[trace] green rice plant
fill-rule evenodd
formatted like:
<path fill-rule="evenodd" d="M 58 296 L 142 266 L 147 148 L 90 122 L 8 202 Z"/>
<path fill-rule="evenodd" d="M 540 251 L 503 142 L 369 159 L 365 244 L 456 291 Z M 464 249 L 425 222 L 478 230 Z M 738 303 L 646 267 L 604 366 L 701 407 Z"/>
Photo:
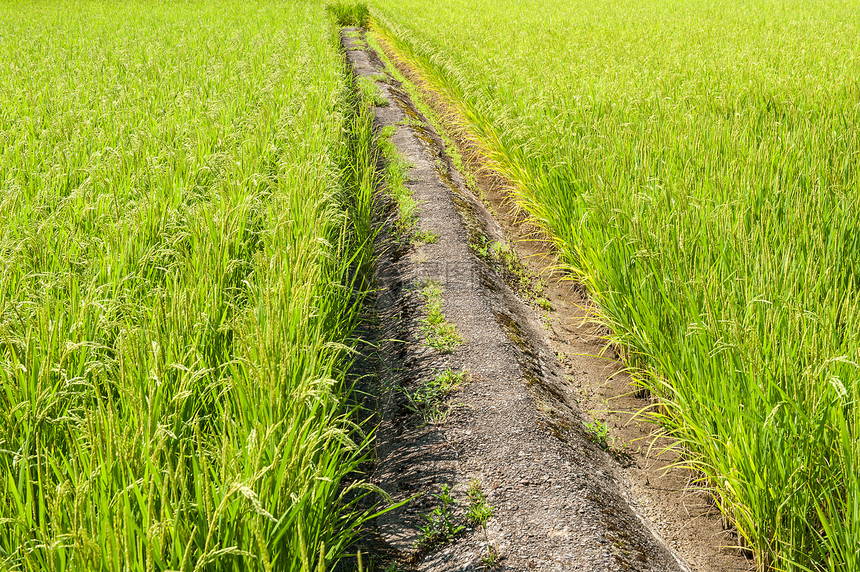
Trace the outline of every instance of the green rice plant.
<path fill-rule="evenodd" d="M 59 1 L 0 5 L 0 400 L 0 568 L 7 570 L 327 570 L 343 555 L 368 513 L 356 503 L 370 490 L 354 473 L 366 456 L 369 437 L 353 420 L 345 374 L 354 351 L 351 339 L 371 262 L 370 198 L 374 192 L 371 122 L 354 103 L 333 27 L 321 5 L 279 2 L 158 4 Z"/>
<path fill-rule="evenodd" d="M 359 2 L 338 1 L 326 5 L 326 9 L 332 14 L 339 26 L 356 27 L 369 27 L 371 20 L 370 13 L 366 4 Z"/>
<path fill-rule="evenodd" d="M 513 5 L 498 0 L 454 1 L 430 8 L 426 0 L 377 0 L 372 4 L 378 40 L 417 66 L 423 80 L 439 92 L 493 168 L 515 185 L 515 199 L 551 237 L 571 272 L 588 287 L 616 341 L 626 347 L 639 379 L 663 404 L 653 414 L 684 447 L 690 464 L 754 553 L 761 570 L 848 570 L 856 568 L 860 512 L 856 511 L 858 398 L 860 351 L 860 177 L 858 21 L 850 4 L 723 0 L 719 2 L 568 0 L 551 6 L 531 0 Z"/>
<path fill-rule="evenodd" d="M 364 100 L 375 106 L 382 107 L 388 106 L 388 100 L 382 95 L 378 86 L 373 79 L 366 77 L 359 77 L 356 81 L 358 90 Z"/>

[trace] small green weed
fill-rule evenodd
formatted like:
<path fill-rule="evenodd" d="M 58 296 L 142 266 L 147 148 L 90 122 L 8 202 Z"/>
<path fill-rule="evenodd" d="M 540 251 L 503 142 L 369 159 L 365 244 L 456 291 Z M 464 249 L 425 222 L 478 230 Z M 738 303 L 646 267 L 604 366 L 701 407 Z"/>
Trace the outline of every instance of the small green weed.
<path fill-rule="evenodd" d="M 401 156 L 391 139 L 396 131 L 396 126 L 386 126 L 380 132 L 377 138 L 377 145 L 386 161 L 385 178 L 390 193 L 395 202 L 398 215 L 394 224 L 397 234 L 405 241 L 411 236 L 417 223 L 417 212 L 418 202 L 414 198 L 406 185 L 408 181 L 408 172 L 413 165 Z"/>
<path fill-rule="evenodd" d="M 412 232 L 417 221 L 417 212 L 418 202 L 409 194 L 405 194 L 397 197 L 398 214 L 398 218 L 395 226 L 399 234 L 404 237 L 408 237 Z"/>
<path fill-rule="evenodd" d="M 521 295 L 530 299 L 540 299 L 544 286 L 541 280 L 532 277 L 519 259 L 515 251 L 506 241 L 491 241 L 485 236 L 481 236 L 470 245 L 477 256 L 499 271 L 509 285 Z"/>
<path fill-rule="evenodd" d="M 590 423 L 583 423 L 585 429 L 587 438 L 610 454 L 614 459 L 624 466 L 628 466 L 632 461 L 631 455 L 625 450 L 626 446 L 621 442 L 610 436 L 609 426 L 600 420 L 596 420 Z"/>
<path fill-rule="evenodd" d="M 421 292 L 421 294 L 427 304 L 441 301 L 441 297 L 443 289 L 440 283 L 435 280 L 427 280 L 423 285 Z"/>
<path fill-rule="evenodd" d="M 442 485 L 441 492 L 433 495 L 440 503 L 431 513 L 421 515 L 427 523 L 420 528 L 419 550 L 428 551 L 439 545 L 446 544 L 454 540 L 457 535 L 465 529 L 463 525 L 457 524 L 454 512 L 454 506 L 457 502 L 451 494 L 450 485 Z"/>
<path fill-rule="evenodd" d="M 512 247 L 507 242 L 497 241 L 490 244 L 490 252 L 493 258 L 498 261 L 512 286 L 519 291 L 532 294 L 532 289 L 531 278 Z"/>
<path fill-rule="evenodd" d="M 480 526 L 485 527 L 488 519 L 493 515 L 495 508 L 489 505 L 482 489 L 480 481 L 476 478 L 470 482 L 467 491 L 467 495 L 470 501 L 467 515 L 467 519 L 475 526 Z"/>
<path fill-rule="evenodd" d="M 483 491 L 479 480 L 475 477 L 469 484 L 467 491 L 467 495 L 469 499 L 469 506 L 467 514 L 467 520 L 474 526 L 480 526 L 484 534 L 486 549 L 482 556 L 482 563 L 488 568 L 493 568 L 499 564 L 501 557 L 498 551 L 489 541 L 486 524 L 488 520 L 493 514 L 495 508 L 490 506 Z"/>
<path fill-rule="evenodd" d="M 481 560 L 482 564 L 487 568 L 491 569 L 495 568 L 500 565 L 501 560 L 501 556 L 497 549 L 491 544 L 487 542 L 487 547 L 486 552 L 482 555 Z"/>
<path fill-rule="evenodd" d="M 486 261 L 490 261 L 490 242 L 485 236 L 481 235 L 475 241 L 471 243 L 471 247 L 477 256 L 481 259 Z"/>
<path fill-rule="evenodd" d="M 444 399 L 453 392 L 464 382 L 466 375 L 464 371 L 457 372 L 447 368 L 424 383 L 415 392 L 405 392 L 408 399 L 407 407 L 420 415 L 424 423 L 431 423 L 435 424 L 444 422 L 448 415 L 450 408 L 445 404 Z"/>
<path fill-rule="evenodd" d="M 605 450 L 609 450 L 611 446 L 609 442 L 609 428 L 603 421 L 595 420 L 592 422 L 583 424 L 586 430 L 586 437 L 591 441 Z"/>
<path fill-rule="evenodd" d="M 421 330 L 425 337 L 427 345 L 444 354 L 451 353 L 465 341 L 457 331 L 454 325 L 446 320 L 441 310 L 442 296 L 442 287 L 437 281 L 428 281 L 422 289 L 421 294 L 426 303 L 427 316 L 421 319 Z"/>
<path fill-rule="evenodd" d="M 440 239 L 438 234 L 432 231 L 427 230 L 423 230 L 416 233 L 413 238 L 413 243 L 434 244 Z"/>
<path fill-rule="evenodd" d="M 517 258 L 515 253 L 508 243 L 501 241 L 495 241 L 490 246 L 492 254 L 498 259 L 503 261 L 510 266 L 516 264 Z"/>
<path fill-rule="evenodd" d="M 447 368 L 435 376 L 432 382 L 441 389 L 444 393 L 449 393 L 457 389 L 465 381 L 467 373 L 466 371 L 455 371 L 449 368 Z"/>

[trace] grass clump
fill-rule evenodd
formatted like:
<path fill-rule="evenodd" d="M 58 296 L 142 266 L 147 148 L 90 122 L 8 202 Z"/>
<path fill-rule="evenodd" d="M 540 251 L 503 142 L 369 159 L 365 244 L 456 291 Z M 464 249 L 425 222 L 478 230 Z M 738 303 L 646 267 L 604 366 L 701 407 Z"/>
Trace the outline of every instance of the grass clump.
<path fill-rule="evenodd" d="M 457 390 L 463 383 L 466 377 L 466 372 L 462 371 L 459 372 L 446 368 L 423 383 L 414 391 L 406 393 L 409 408 L 420 415 L 423 422 L 435 424 L 442 423 L 447 419 L 450 409 L 445 402 L 445 398 Z"/>
<path fill-rule="evenodd" d="M 449 485 L 443 483 L 440 493 L 432 495 L 438 500 L 438 504 L 431 513 L 421 515 L 426 522 L 420 529 L 420 536 L 418 547 L 420 551 L 425 552 L 432 550 L 438 546 L 452 542 L 465 528 L 458 520 L 454 512 L 454 506 L 457 502 L 453 496 Z"/>
<path fill-rule="evenodd" d="M 476 478 L 469 482 L 467 490 L 467 495 L 469 499 L 469 505 L 466 517 L 472 526 L 480 527 L 484 535 L 485 548 L 481 559 L 483 564 L 488 568 L 494 568 L 500 564 L 501 556 L 498 550 L 489 540 L 487 528 L 487 522 L 492 516 L 495 510 L 488 502 L 479 480 Z"/>
<path fill-rule="evenodd" d="M 470 243 L 470 247 L 477 257 L 489 264 L 499 272 L 511 288 L 526 298 L 535 300 L 538 305 L 548 311 L 552 309 L 547 299 L 541 297 L 544 290 L 544 283 L 540 278 L 534 277 L 528 271 L 511 245 L 505 241 L 494 241 L 480 234 L 474 241 Z M 544 306 L 550 306 L 547 310 Z"/>
<path fill-rule="evenodd" d="M 423 554 L 443 545 L 454 541 L 461 533 L 467 529 L 467 525 L 478 527 L 483 531 L 486 548 L 482 556 L 482 563 L 488 568 L 494 568 L 500 563 L 501 557 L 498 551 L 489 541 L 486 526 L 488 520 L 496 509 L 489 505 L 478 479 L 473 479 L 469 484 L 467 490 L 469 505 L 465 516 L 457 515 L 454 508 L 457 502 L 451 493 L 450 485 L 442 485 L 440 493 L 432 495 L 439 501 L 437 505 L 431 513 L 421 515 L 427 523 L 420 528 L 420 538 L 418 544 L 419 553 Z"/>
<path fill-rule="evenodd" d="M 455 326 L 446 320 L 442 312 L 442 286 L 436 281 L 427 281 L 421 291 L 421 295 L 425 302 L 426 316 L 421 319 L 421 330 L 425 337 L 425 343 L 439 352 L 445 354 L 451 353 L 465 341 L 457 331 Z"/>
<path fill-rule="evenodd" d="M 423 230 L 415 233 L 413 237 L 413 242 L 420 244 L 434 244 L 439 240 L 439 235 L 433 231 L 429 230 Z"/>
<path fill-rule="evenodd" d="M 495 509 L 491 506 L 488 503 L 480 482 L 478 479 L 474 479 L 468 484 L 467 494 L 469 501 L 469 505 L 467 514 L 467 518 L 473 526 L 478 526 L 485 527 L 488 519 L 491 517 Z"/>

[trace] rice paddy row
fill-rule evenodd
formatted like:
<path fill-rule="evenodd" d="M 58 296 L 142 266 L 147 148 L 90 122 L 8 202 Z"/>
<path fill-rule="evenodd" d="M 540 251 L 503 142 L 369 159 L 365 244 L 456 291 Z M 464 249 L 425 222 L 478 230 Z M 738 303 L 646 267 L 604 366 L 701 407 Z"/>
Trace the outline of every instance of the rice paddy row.
<path fill-rule="evenodd" d="M 518 201 L 551 236 L 569 269 L 588 286 L 616 340 L 628 349 L 639 383 L 661 398 L 662 409 L 653 412 L 688 452 L 689 462 L 752 551 L 761 570 L 860 570 L 860 293 L 860 44 L 856 8 L 849 3 L 758 0 L 752 2 L 567 0 L 550 5 L 538 1 L 456 0 L 432 6 L 425 0 L 374 0 L 371 6 L 381 36 L 420 68 L 425 79 L 446 98 L 494 167 L 513 183 Z"/>
<path fill-rule="evenodd" d="M 352 96 L 334 24 L 320 3 L 293 2 L 77 3 L 60 1 L 0 5 L 0 568 L 7 570 L 326 570 L 343 555 L 365 513 L 356 504 L 364 489 L 349 476 L 366 455 L 368 439 L 352 418 L 346 374 L 353 345 L 350 338 L 368 281 L 372 169 L 370 117 Z"/>

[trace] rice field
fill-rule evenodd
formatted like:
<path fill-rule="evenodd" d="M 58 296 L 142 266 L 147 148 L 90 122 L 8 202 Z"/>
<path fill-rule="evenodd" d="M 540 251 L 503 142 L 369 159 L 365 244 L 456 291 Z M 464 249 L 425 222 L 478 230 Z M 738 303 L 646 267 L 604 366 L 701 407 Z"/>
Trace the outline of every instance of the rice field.
<path fill-rule="evenodd" d="M 0 3 L 0 570 L 324 570 L 342 558 L 366 512 L 356 502 L 366 490 L 353 472 L 367 454 L 368 437 L 353 420 L 346 375 L 369 265 L 371 168 L 369 116 L 353 99 L 334 25 L 321 2 L 72 2 Z"/>
<path fill-rule="evenodd" d="M 860 571 L 860 194 L 860 22 L 856 2 L 773 0 L 738 1 L 566 0 L 555 3 L 501 0 L 452 0 L 441 4 L 418 0 L 374 0 L 371 4 L 377 33 L 418 66 L 427 82 L 441 92 L 494 167 L 512 182 L 516 199 L 552 238 L 566 266 L 588 287 L 616 341 L 626 348 L 638 382 L 661 400 L 662 407 L 651 412 L 686 449 L 688 460 L 763 570 Z"/>

